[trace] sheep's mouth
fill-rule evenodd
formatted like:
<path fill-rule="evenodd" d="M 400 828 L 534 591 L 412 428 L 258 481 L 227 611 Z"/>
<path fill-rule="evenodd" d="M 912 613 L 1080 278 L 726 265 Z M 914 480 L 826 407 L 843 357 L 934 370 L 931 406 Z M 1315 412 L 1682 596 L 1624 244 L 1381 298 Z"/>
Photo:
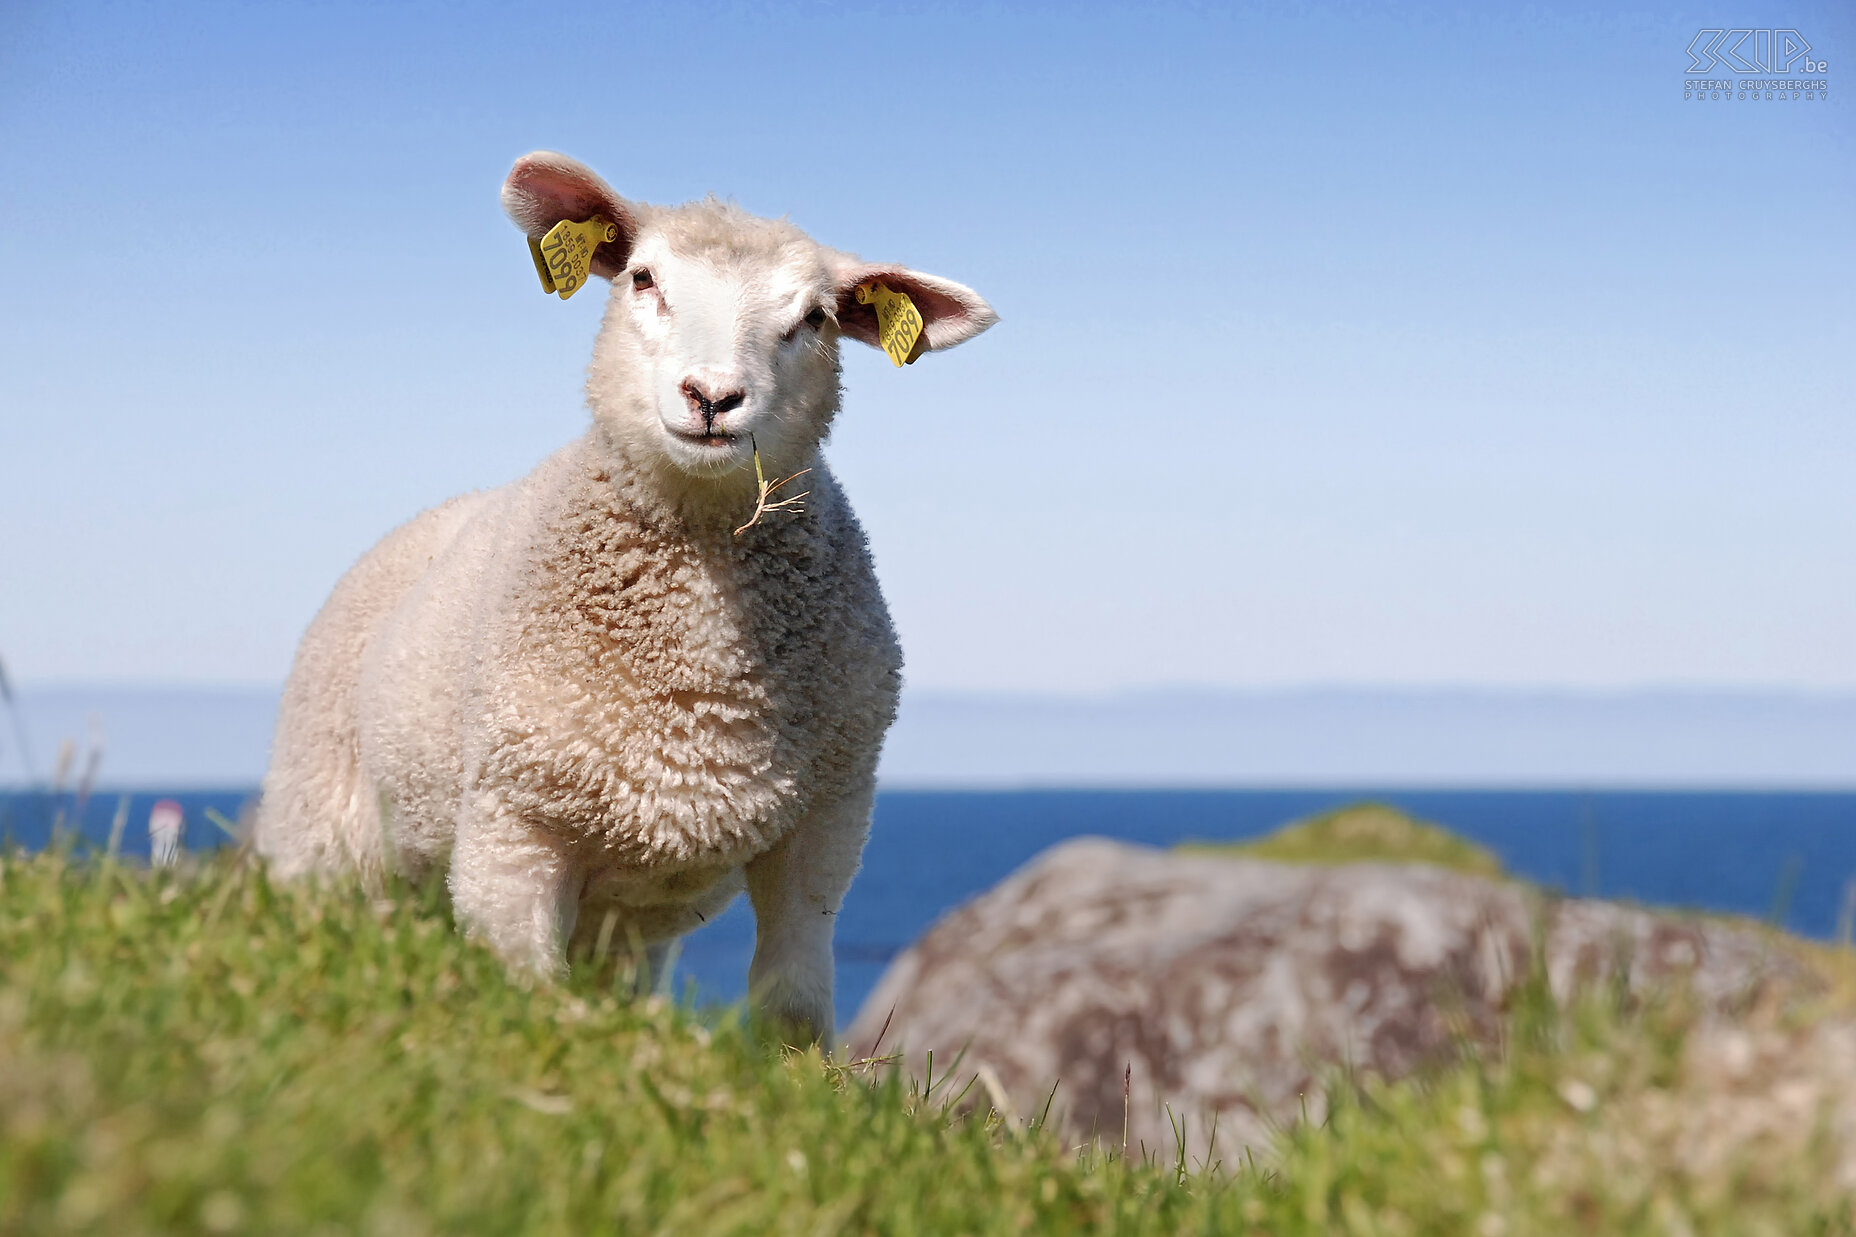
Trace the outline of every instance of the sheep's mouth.
<path fill-rule="evenodd" d="M 731 447 L 738 442 L 738 435 L 727 433 L 695 433 L 672 429 L 671 433 L 686 443 L 712 449 Z"/>

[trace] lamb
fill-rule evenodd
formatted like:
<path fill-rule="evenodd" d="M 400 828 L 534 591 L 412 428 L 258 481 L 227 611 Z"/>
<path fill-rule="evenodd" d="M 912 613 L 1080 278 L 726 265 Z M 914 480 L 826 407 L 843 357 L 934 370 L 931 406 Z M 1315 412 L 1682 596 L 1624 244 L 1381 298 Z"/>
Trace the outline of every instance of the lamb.
<path fill-rule="evenodd" d="M 304 636 L 287 683 L 255 828 L 256 846 L 279 877 L 445 878 L 459 924 L 520 972 L 557 978 L 570 951 L 595 939 L 643 943 L 653 956 L 747 890 L 758 928 L 749 989 L 766 1014 L 792 1035 L 817 1040 L 833 1031 L 832 926 L 868 836 L 878 752 L 896 708 L 902 659 L 860 526 L 819 451 L 841 402 L 839 340 L 879 343 L 877 311 L 856 293 L 874 282 L 909 297 L 922 316 L 920 352 L 958 345 L 997 320 L 988 303 L 960 283 L 824 248 L 787 221 L 761 218 L 713 198 L 669 209 L 625 200 L 580 162 L 539 151 L 517 160 L 501 192 L 506 213 L 535 241 L 563 220 L 611 223 L 591 253 L 591 272 L 613 282 L 587 376 L 591 430 L 512 485 L 451 499 L 391 533 L 344 575 Z M 756 518 L 756 466 L 772 478 L 806 472 L 803 504 Z"/>

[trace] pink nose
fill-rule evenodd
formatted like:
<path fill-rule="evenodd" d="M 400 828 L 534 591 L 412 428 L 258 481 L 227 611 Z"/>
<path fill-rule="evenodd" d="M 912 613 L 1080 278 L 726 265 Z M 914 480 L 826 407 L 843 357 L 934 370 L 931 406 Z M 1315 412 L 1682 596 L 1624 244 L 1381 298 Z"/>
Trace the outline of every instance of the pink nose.
<path fill-rule="evenodd" d="M 721 384 L 691 376 L 681 383 L 680 389 L 692 411 L 701 417 L 706 428 L 712 425 L 715 418 L 739 407 L 745 400 L 745 392 L 737 387 L 723 390 Z"/>

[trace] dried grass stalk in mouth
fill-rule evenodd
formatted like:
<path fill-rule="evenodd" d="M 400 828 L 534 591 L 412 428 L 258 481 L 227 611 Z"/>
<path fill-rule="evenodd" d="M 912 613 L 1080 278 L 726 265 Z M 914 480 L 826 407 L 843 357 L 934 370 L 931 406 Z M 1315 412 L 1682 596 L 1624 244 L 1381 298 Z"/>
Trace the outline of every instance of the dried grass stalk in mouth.
<path fill-rule="evenodd" d="M 750 440 L 753 450 L 753 460 L 757 483 L 757 501 L 753 516 L 744 524 L 734 529 L 734 535 L 738 536 L 761 521 L 763 515 L 773 511 L 784 510 L 794 515 L 804 511 L 802 500 L 809 495 L 809 490 L 780 500 L 769 501 L 776 491 L 810 472 L 810 469 L 805 469 L 780 480 L 771 483 L 766 480 L 756 444 L 751 435 Z"/>

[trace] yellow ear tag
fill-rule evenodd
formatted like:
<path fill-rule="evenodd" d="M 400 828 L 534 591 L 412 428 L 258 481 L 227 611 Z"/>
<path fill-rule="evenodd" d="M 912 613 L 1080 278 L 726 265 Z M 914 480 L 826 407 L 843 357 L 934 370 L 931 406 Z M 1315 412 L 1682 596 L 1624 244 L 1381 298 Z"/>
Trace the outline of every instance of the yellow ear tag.
<path fill-rule="evenodd" d="M 878 320 L 880 346 L 897 367 L 913 362 L 919 354 L 917 346 L 921 339 L 924 323 L 919 311 L 907 295 L 890 289 L 880 282 L 873 281 L 858 286 L 854 291 L 859 304 L 874 305 Z"/>
<path fill-rule="evenodd" d="M 564 220 L 558 223 L 539 240 L 529 237 L 529 247 L 545 293 L 557 293 L 563 301 L 569 299 L 587 280 L 594 251 L 600 242 L 617 240 L 617 228 L 607 221 L 596 217 L 580 222 Z"/>

